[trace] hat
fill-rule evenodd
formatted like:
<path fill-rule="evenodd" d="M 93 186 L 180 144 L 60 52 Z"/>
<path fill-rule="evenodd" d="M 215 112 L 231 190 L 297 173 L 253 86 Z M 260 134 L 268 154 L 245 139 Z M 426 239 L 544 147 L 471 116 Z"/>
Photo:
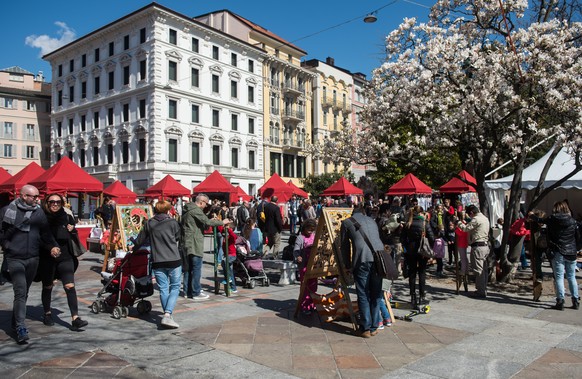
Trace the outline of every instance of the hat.
<path fill-rule="evenodd" d="M 399 202 L 402 200 L 397 196 L 395 196 L 392 201 L 394 203 Z"/>

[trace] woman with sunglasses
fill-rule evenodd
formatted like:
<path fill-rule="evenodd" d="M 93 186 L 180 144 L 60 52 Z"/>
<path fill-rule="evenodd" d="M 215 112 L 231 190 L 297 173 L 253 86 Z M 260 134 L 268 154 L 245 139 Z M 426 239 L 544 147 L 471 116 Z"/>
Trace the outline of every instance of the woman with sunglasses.
<path fill-rule="evenodd" d="M 72 319 L 72 329 L 77 330 L 88 325 L 87 321 L 81 319 L 78 315 L 78 304 L 74 280 L 74 274 L 78 265 L 78 260 L 73 254 L 69 247 L 72 233 L 76 233 L 74 217 L 64 209 L 65 200 L 60 194 L 52 194 L 47 196 L 43 206 L 48 222 L 50 230 L 61 249 L 61 254 L 55 257 L 48 254 L 48 252 L 41 252 L 40 259 L 39 270 L 41 277 L 43 286 L 41 295 L 44 312 L 43 323 L 48 326 L 54 325 L 51 309 L 51 297 L 55 279 L 60 279 L 63 285 Z"/>

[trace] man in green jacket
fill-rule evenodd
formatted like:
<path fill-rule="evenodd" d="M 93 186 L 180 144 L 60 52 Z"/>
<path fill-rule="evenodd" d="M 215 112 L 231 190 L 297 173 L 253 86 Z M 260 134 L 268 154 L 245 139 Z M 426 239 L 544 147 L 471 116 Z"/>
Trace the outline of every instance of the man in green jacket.
<path fill-rule="evenodd" d="M 203 211 L 209 202 L 209 197 L 204 194 L 198 194 L 192 202 L 185 205 L 182 217 L 182 222 L 184 237 L 184 253 L 186 254 L 188 265 L 188 269 L 184 271 L 184 284 L 183 286 L 186 297 L 198 301 L 206 300 L 210 297 L 203 292 L 200 283 L 202 271 L 204 248 L 204 230 L 211 226 L 220 226 L 230 223 L 229 219 L 221 220 L 208 218 Z"/>

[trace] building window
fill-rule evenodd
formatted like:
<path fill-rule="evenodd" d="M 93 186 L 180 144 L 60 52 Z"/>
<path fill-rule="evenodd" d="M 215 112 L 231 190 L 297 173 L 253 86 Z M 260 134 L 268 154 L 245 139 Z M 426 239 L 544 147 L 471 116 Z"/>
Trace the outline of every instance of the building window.
<path fill-rule="evenodd" d="M 81 131 L 86 131 L 86 115 L 81 115 Z"/>
<path fill-rule="evenodd" d="M 8 138 L 13 138 L 13 123 L 11 122 L 4 122 L 4 132 L 3 137 Z"/>
<path fill-rule="evenodd" d="M 231 114 L 231 130 L 236 131 L 238 131 L 238 115 L 236 114 Z"/>
<path fill-rule="evenodd" d="M 195 68 L 191 68 L 191 86 L 197 88 L 199 87 L 199 69 Z"/>
<path fill-rule="evenodd" d="M 86 165 L 85 149 L 81 149 L 79 150 L 80 158 L 80 165 L 81 167 L 85 167 Z"/>
<path fill-rule="evenodd" d="M 73 103 L 75 99 L 74 96 L 74 86 L 70 86 L 69 89 L 69 103 Z"/>
<path fill-rule="evenodd" d="M 34 140 L 35 138 L 35 125 L 33 124 L 27 124 L 26 127 L 26 131 L 27 139 L 30 140 Z"/>
<path fill-rule="evenodd" d="M 68 121 L 68 130 L 69 134 L 73 134 L 74 132 L 74 122 L 73 118 L 70 118 Z"/>
<path fill-rule="evenodd" d="M 200 118 L 199 109 L 199 105 L 195 104 L 192 104 L 191 107 L 191 122 L 194 123 L 199 123 L 199 116 Z"/>
<path fill-rule="evenodd" d="M 9 158 L 13 157 L 13 152 L 12 145 L 8 144 L 4 144 L 4 157 Z"/>
<path fill-rule="evenodd" d="M 130 104 L 127 103 L 123 104 L 123 110 L 122 114 L 123 118 L 123 122 L 128 122 L 129 120 L 129 105 Z"/>
<path fill-rule="evenodd" d="M 96 95 L 100 93 L 100 77 L 98 76 L 94 78 L 94 95 Z"/>
<path fill-rule="evenodd" d="M 281 154 L 279 153 L 270 153 L 270 175 L 272 175 L 275 173 L 280 173 L 281 171 Z"/>
<path fill-rule="evenodd" d="M 58 67 L 58 75 L 60 78 L 63 74 L 63 69 L 62 64 L 59 64 Z"/>
<path fill-rule="evenodd" d="M 139 62 L 139 80 L 141 81 L 146 79 L 146 60 L 144 59 Z"/>
<path fill-rule="evenodd" d="M 87 84 L 84 80 L 84 82 L 81 82 L 81 99 L 85 99 L 87 95 Z"/>
<path fill-rule="evenodd" d="M 191 40 L 191 50 L 198 53 L 199 51 L 199 39 L 193 37 Z"/>
<path fill-rule="evenodd" d="M 31 111 L 35 111 L 36 109 L 36 105 L 34 101 L 27 100 L 26 103 L 26 110 Z"/>
<path fill-rule="evenodd" d="M 129 142 L 127 141 L 123 141 L 122 144 L 122 162 L 123 164 L 127 164 L 129 161 Z"/>
<path fill-rule="evenodd" d="M 144 162 L 146 158 L 146 139 L 144 138 L 140 138 L 139 141 L 139 160 L 140 162 Z"/>
<path fill-rule="evenodd" d="M 124 66 L 123 69 L 123 85 L 129 85 L 130 79 L 130 67 L 128 66 Z"/>
<path fill-rule="evenodd" d="M 86 54 L 82 54 L 81 59 L 81 67 L 86 67 L 87 62 L 86 57 L 87 57 Z"/>
<path fill-rule="evenodd" d="M 238 168 L 239 166 L 238 159 L 239 149 L 237 148 L 232 148 L 231 151 L 231 166 L 234 168 Z"/>
<path fill-rule="evenodd" d="M 72 160 L 73 160 L 73 153 L 72 151 L 68 151 L 68 158 Z"/>
<path fill-rule="evenodd" d="M 237 65 L 238 58 L 236 53 L 231 53 L 231 65 L 236 67 Z"/>
<path fill-rule="evenodd" d="M 215 93 L 219 93 L 219 79 L 218 75 L 212 75 L 212 92 Z"/>
<path fill-rule="evenodd" d="M 71 59 L 69 63 L 69 71 L 71 74 L 74 70 L 74 59 Z"/>
<path fill-rule="evenodd" d="M 114 153 L 113 148 L 113 144 L 108 144 L 107 147 L 107 164 L 113 164 L 113 159 Z"/>
<path fill-rule="evenodd" d="M 108 125 L 111 126 L 114 124 L 114 111 L 113 107 L 109 107 L 111 108 L 108 108 L 108 115 L 107 117 Z"/>
<path fill-rule="evenodd" d="M 248 133 L 250 134 L 254 134 L 255 132 L 255 119 L 253 118 L 249 118 L 248 121 Z"/>
<path fill-rule="evenodd" d="M 192 154 L 191 155 L 191 163 L 194 164 L 200 164 L 200 143 L 198 142 L 192 142 L 191 145 Z"/>
<path fill-rule="evenodd" d="M 212 148 L 212 159 L 213 165 L 217 166 L 220 165 L 220 146 L 218 145 L 213 145 Z"/>
<path fill-rule="evenodd" d="M 62 122 L 60 121 L 58 122 L 57 123 L 57 136 L 60 137 L 62 136 Z M 5 136 L 6 138 L 6 135 Z"/>
<path fill-rule="evenodd" d="M 231 98 L 235 99 L 238 98 L 238 85 L 237 81 L 231 80 Z"/>
<path fill-rule="evenodd" d="M 168 66 L 168 80 L 171 81 L 177 81 L 177 62 L 171 61 L 169 61 Z"/>
<path fill-rule="evenodd" d="M 297 165 L 296 172 L 296 176 L 299 178 L 305 178 L 306 176 L 306 159 L 307 158 L 298 156 L 296 160 Z"/>
<path fill-rule="evenodd" d="M 213 109 L 212 112 L 212 126 L 215 127 L 220 127 L 220 121 L 219 123 L 220 116 L 220 114 L 219 110 Z"/>
<path fill-rule="evenodd" d="M 248 71 L 252 73 L 254 73 L 254 61 L 249 59 L 248 62 Z"/>
<path fill-rule="evenodd" d="M 97 47 L 94 51 L 94 62 L 98 62 L 100 59 L 100 49 L 98 48 Z"/>
<path fill-rule="evenodd" d="M 173 29 L 169 29 L 169 43 L 175 45 L 177 45 L 177 31 Z"/>
<path fill-rule="evenodd" d="M 168 118 L 173 119 L 177 119 L 177 101 L 175 100 L 170 99 L 168 103 Z"/>
<path fill-rule="evenodd" d="M 177 162 L 178 158 L 178 150 L 177 152 L 178 146 L 178 141 L 175 139 L 169 139 L 168 142 L 168 161 L 171 162 Z"/>
<path fill-rule="evenodd" d="M 115 71 L 112 71 L 108 73 L 108 90 L 112 90 L 114 89 L 115 81 L 114 83 L 115 77 Z"/>
<path fill-rule="evenodd" d="M 220 59 L 219 58 L 219 47 L 217 46 L 213 46 L 212 49 L 212 58 L 216 60 Z"/>
<path fill-rule="evenodd" d="M 96 111 L 93 116 L 93 121 L 94 129 L 98 129 L 99 127 L 99 113 L 100 112 Z"/>
<path fill-rule="evenodd" d="M 283 154 L 283 176 L 288 177 L 293 177 L 294 175 L 294 166 L 295 162 L 294 158 L 296 158 L 292 155 L 286 154 Z"/>
<path fill-rule="evenodd" d="M 250 103 L 254 103 L 255 99 L 254 98 L 254 90 L 255 90 L 253 86 L 248 86 L 248 102 Z"/>
<path fill-rule="evenodd" d="M 146 100 L 144 99 L 140 99 L 139 102 L 139 119 L 144 119 L 146 116 Z"/>
<path fill-rule="evenodd" d="M 93 165 L 96 166 L 99 164 L 99 150 L 98 146 L 93 146 Z"/>
<path fill-rule="evenodd" d="M 58 106 L 62 106 L 63 95 L 63 91 L 61 90 L 59 90 L 57 94 L 57 104 Z M 12 107 L 10 102 L 10 108 Z M 7 107 L 8 109 L 8 106 Z"/>
<path fill-rule="evenodd" d="M 25 157 L 28 159 L 33 159 L 35 158 L 34 153 L 34 146 L 26 146 L 26 150 Z"/>
<path fill-rule="evenodd" d="M 254 150 L 250 150 L 248 153 L 248 168 L 252 170 L 254 170 L 256 165 L 255 160 L 255 152 Z"/>
<path fill-rule="evenodd" d="M 108 51 L 109 57 L 113 56 L 114 54 L 114 42 L 110 42 L 108 47 Z"/>
<path fill-rule="evenodd" d="M 140 44 L 145 43 L 146 41 L 146 28 L 142 28 L 141 30 L 140 28 Z"/>
<path fill-rule="evenodd" d="M 124 36 L 124 50 L 128 50 L 130 46 L 130 40 L 129 35 L 125 35 L 127 36 Z"/>

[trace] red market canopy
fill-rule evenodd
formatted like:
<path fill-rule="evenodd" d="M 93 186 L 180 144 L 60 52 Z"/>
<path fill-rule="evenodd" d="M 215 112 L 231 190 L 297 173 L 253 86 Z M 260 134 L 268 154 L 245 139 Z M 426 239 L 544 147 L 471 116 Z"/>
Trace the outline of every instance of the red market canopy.
<path fill-rule="evenodd" d="M 31 162 L 31 163 L 17 173 L 0 184 L 0 192 L 9 192 L 14 194 L 19 192 L 22 187 L 38 177 L 46 171 L 35 162 Z"/>
<path fill-rule="evenodd" d="M 363 195 L 363 191 L 348 181 L 345 177 L 342 177 L 339 179 L 329 187 L 323 191 L 322 195 L 327 196 L 335 196 L 358 195 Z"/>
<path fill-rule="evenodd" d="M 387 195 L 402 195 L 425 194 L 432 194 L 432 189 L 427 185 L 411 173 L 406 175 L 406 176 L 389 188 Z"/>
<path fill-rule="evenodd" d="M 463 170 L 459 173 L 459 177 L 463 178 L 465 181 L 460 179 L 456 177 L 454 177 L 442 186 L 439 188 L 440 192 L 447 193 L 457 193 L 476 192 L 475 187 L 470 185 L 465 182 L 466 181 L 470 183 L 476 184 L 476 179 L 472 176 L 467 172 L 467 171 Z"/>
<path fill-rule="evenodd" d="M 60 159 L 57 163 L 42 174 L 33 180 L 30 184 L 36 186 L 41 193 L 66 193 L 70 192 L 91 193 L 101 193 L 103 190 L 103 184 L 89 174 L 67 157 L 65 156 Z"/>
<path fill-rule="evenodd" d="M 145 190 L 145 197 L 151 197 L 172 198 L 186 196 L 190 196 L 191 193 L 189 189 L 185 187 L 177 181 L 170 175 L 167 175 L 157 183 Z"/>
<path fill-rule="evenodd" d="M 290 180 L 289 181 L 287 184 L 292 190 L 295 195 L 308 199 L 309 195 L 308 193 L 297 186 Z"/>
<path fill-rule="evenodd" d="M 106 188 L 103 190 L 103 194 L 112 198 L 119 204 L 131 204 L 135 203 L 137 196 L 134 192 L 129 189 L 120 181 L 116 180 Z"/>
<path fill-rule="evenodd" d="M 216 170 L 203 181 L 195 187 L 193 189 L 193 194 L 198 194 L 202 193 L 206 194 L 213 193 L 228 193 L 230 198 L 229 203 L 234 200 L 237 195 L 237 191 L 235 187 L 223 176 Z"/>
<path fill-rule="evenodd" d="M 292 195 L 293 191 L 281 177 L 275 172 L 267 181 L 258 191 L 261 197 L 265 198 L 269 198 L 273 196 L 277 196 L 280 202 L 287 202 Z"/>
<path fill-rule="evenodd" d="M 5 168 L 0 167 L 0 183 L 2 183 L 6 181 L 7 180 L 13 176 L 4 169 Z"/>
<path fill-rule="evenodd" d="M 235 187 L 237 191 L 236 195 L 237 201 L 240 197 L 244 201 L 250 201 L 252 198 L 253 197 L 249 195 L 239 186 L 237 186 Z"/>

